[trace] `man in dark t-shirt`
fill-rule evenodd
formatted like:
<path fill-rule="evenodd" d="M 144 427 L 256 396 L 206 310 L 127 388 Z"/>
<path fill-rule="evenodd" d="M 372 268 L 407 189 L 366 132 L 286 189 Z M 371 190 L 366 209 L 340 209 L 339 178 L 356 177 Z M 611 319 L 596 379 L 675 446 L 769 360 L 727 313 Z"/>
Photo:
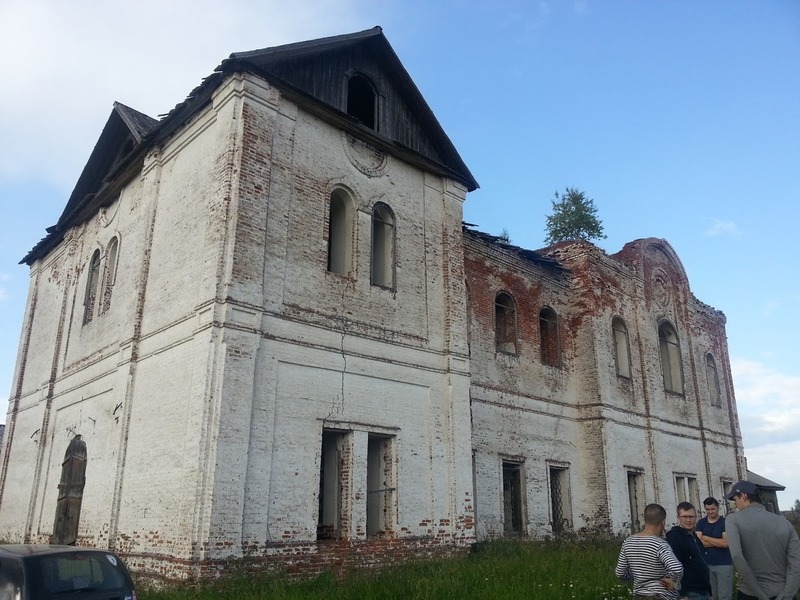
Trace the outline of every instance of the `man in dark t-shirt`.
<path fill-rule="evenodd" d="M 731 555 L 728 547 L 727 536 L 725 532 L 725 518 L 719 514 L 719 503 L 714 497 L 708 497 L 703 502 L 704 509 L 706 516 L 698 521 L 696 527 L 696 535 L 705 548 L 713 600 L 732 600 L 733 586 L 733 564 Z"/>

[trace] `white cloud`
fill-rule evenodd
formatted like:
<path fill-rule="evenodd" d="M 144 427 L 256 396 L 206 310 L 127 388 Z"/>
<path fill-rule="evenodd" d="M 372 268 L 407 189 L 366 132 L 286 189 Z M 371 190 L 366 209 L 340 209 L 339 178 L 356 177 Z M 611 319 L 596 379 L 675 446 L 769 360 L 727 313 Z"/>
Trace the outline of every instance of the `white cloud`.
<path fill-rule="evenodd" d="M 745 453 L 747 457 L 748 467 L 751 471 L 768 478 L 786 487 L 785 491 L 779 492 L 779 505 L 781 510 L 787 510 L 792 507 L 795 499 L 800 499 L 800 469 L 798 469 L 798 457 L 800 457 L 800 440 L 784 444 L 771 444 L 750 450 L 745 447 Z"/>
<path fill-rule="evenodd" d="M 738 227 L 733 221 L 720 220 L 716 219 L 712 221 L 711 226 L 706 230 L 705 235 L 710 236 L 730 235 L 737 236 L 741 233 Z"/>
<path fill-rule="evenodd" d="M 786 491 L 781 493 L 779 500 L 782 509 L 789 509 L 795 498 L 800 498 L 800 401 L 800 377 L 784 373 L 754 361 L 732 358 L 731 365 L 744 448 L 750 470 L 786 486 Z"/>
<path fill-rule="evenodd" d="M 754 361 L 738 359 L 732 359 L 731 365 L 738 408 L 745 448 L 756 448 L 781 442 L 800 443 L 800 377 L 786 374 Z M 795 464 L 800 464 L 800 453 Z"/>
<path fill-rule="evenodd" d="M 54 0 L 7 0 L 0 3 L 0 55 L 9 58 L 0 62 L 0 119 L 0 179 L 21 180 L 37 176 L 68 191 L 75 182 L 112 109 L 115 99 L 156 118 L 180 102 L 231 52 L 255 49 L 362 29 L 376 25 L 358 12 L 359 1 L 310 0 L 302 3 L 287 3 L 281 0 L 214 2 L 207 0 L 143 0 L 107 3 L 94 0 L 58 1 Z"/>

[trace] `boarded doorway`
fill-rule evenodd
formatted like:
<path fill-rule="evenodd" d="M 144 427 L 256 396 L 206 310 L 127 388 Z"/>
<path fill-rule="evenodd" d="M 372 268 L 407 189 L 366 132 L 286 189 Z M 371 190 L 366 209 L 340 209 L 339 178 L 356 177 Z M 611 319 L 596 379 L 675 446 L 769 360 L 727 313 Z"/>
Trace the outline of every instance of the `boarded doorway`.
<path fill-rule="evenodd" d="M 60 482 L 58 486 L 58 496 L 53 533 L 53 543 L 60 544 L 74 545 L 77 541 L 83 491 L 85 486 L 85 477 L 87 458 L 87 449 L 85 443 L 80 435 L 75 435 L 67 448 L 62 466 Z"/>

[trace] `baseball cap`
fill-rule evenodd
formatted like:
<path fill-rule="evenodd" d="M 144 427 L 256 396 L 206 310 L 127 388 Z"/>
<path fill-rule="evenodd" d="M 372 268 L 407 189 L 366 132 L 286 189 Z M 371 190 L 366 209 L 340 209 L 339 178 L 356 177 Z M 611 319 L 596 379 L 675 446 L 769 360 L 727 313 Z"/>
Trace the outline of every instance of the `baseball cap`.
<path fill-rule="evenodd" d="M 758 489 L 755 484 L 749 481 L 742 480 L 735 483 L 732 487 L 730 492 L 725 496 L 727 500 L 733 500 L 736 495 L 740 493 L 744 493 L 749 495 L 753 495 L 758 493 Z"/>

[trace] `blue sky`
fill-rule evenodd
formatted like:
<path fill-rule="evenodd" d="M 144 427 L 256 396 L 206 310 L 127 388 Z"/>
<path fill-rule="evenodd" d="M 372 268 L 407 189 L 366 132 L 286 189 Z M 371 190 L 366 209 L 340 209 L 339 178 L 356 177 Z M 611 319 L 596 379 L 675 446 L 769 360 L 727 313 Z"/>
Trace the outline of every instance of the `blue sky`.
<path fill-rule="evenodd" d="M 57 220 L 116 100 L 155 117 L 170 110 L 230 53 L 380 26 L 482 187 L 467 199 L 464 219 L 493 234 L 507 229 L 513 243 L 532 249 L 543 246 L 545 220 L 554 191 L 576 186 L 594 200 L 608 236 L 598 244 L 610 254 L 639 237 L 666 237 L 682 258 L 695 296 L 727 314 L 729 345 L 746 455 L 751 469 L 788 487 L 778 498 L 785 509 L 800 497 L 800 326 L 793 310 L 800 301 L 800 281 L 794 261 L 800 253 L 800 68 L 800 3 L 790 0 L 746 0 L 420 1 L 307 0 L 302 2 L 228 0 L 224 3 L 196 0 L 117 2 L 0 0 L 0 181 L 0 420 L 4 423 L 28 286 L 28 268 L 17 263 Z"/>

